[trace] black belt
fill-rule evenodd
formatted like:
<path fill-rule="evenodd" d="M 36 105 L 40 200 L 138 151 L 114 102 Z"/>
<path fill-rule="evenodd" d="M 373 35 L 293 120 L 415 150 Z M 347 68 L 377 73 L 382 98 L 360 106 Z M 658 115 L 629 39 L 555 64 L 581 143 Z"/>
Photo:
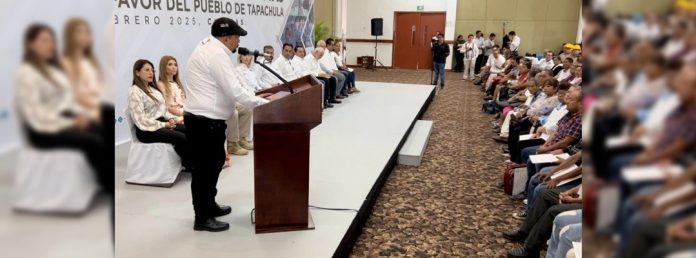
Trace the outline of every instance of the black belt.
<path fill-rule="evenodd" d="M 185 111 L 184 115 L 188 121 L 194 122 L 197 123 L 203 123 L 209 125 L 213 127 L 221 127 L 226 126 L 226 122 L 225 120 L 213 119 L 203 116 L 193 114 Z"/>

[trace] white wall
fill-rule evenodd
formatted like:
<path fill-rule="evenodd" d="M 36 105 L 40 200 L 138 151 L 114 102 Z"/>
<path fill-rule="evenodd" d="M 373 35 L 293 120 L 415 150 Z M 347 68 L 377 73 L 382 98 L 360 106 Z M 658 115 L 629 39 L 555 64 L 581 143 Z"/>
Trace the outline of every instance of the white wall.
<path fill-rule="evenodd" d="M 371 34 L 371 26 L 370 22 L 372 18 L 383 18 L 383 35 L 377 39 L 393 40 L 394 12 L 399 11 L 417 11 L 417 6 L 421 5 L 424 6 L 424 12 L 446 11 L 446 15 L 445 36 L 447 40 L 454 40 L 454 22 L 456 18 L 456 8 L 457 4 L 456 0 L 400 0 L 396 1 L 390 0 L 349 0 L 347 4 L 347 13 L 350 13 L 347 18 L 346 39 L 375 39 Z M 357 57 L 366 55 L 373 56 L 375 43 L 346 42 L 347 52 L 347 64 L 352 65 L 356 65 Z M 393 48 L 391 43 L 378 43 L 378 49 L 377 58 L 386 66 L 392 66 L 392 50 Z M 450 67 L 450 62 L 451 58 L 447 58 L 447 67 Z M 337 5 L 338 10 L 337 13 L 341 13 L 341 5 Z"/>
<path fill-rule="evenodd" d="M 67 0 L 57 1 L 44 1 L 33 0 L 29 1 L 0 1 L 0 38 L 4 39 L 0 49 L 0 99 L 0 154 L 15 150 L 21 143 L 21 135 L 19 130 L 18 119 L 14 109 L 14 101 L 16 81 L 15 74 L 21 62 L 23 50 L 22 41 L 25 30 L 31 23 L 39 22 L 49 25 L 56 32 L 58 52 L 62 51 L 62 32 L 64 24 L 69 18 L 82 18 L 88 22 L 92 30 L 94 45 L 94 49 L 101 67 L 105 70 L 104 76 L 108 78 L 108 58 L 111 50 L 107 48 L 112 34 L 106 29 L 112 18 L 113 3 L 108 1 Z M 110 95 L 110 88 L 105 88 L 106 94 Z"/>

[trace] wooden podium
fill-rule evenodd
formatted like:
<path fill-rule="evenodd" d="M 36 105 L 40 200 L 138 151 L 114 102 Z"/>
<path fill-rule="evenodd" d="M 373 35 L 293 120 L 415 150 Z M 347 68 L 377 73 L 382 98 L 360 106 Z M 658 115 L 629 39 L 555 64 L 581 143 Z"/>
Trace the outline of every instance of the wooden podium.
<path fill-rule="evenodd" d="M 254 126 L 254 161 L 255 229 L 256 233 L 263 233 L 313 229 L 314 225 L 309 210 L 309 190 L 310 130 L 322 122 L 322 87 L 320 81 L 309 75 L 287 83 L 294 89 L 295 93 L 281 98 L 255 108 L 253 116 Z M 281 85 L 256 93 L 270 93 L 289 92 L 288 85 Z"/>

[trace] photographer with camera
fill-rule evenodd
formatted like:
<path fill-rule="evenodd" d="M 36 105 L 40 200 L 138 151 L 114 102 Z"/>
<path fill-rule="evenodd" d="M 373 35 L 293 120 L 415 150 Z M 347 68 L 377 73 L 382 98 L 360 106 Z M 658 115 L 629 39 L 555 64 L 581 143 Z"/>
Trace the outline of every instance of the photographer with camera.
<path fill-rule="evenodd" d="M 445 67 L 446 59 L 450 54 L 450 50 L 448 45 L 444 41 L 444 37 L 441 33 L 437 35 L 437 40 L 433 40 L 432 45 L 432 52 L 434 73 L 434 80 L 432 81 L 432 85 L 437 85 L 438 81 L 440 82 L 440 87 L 444 89 L 445 79 Z"/>

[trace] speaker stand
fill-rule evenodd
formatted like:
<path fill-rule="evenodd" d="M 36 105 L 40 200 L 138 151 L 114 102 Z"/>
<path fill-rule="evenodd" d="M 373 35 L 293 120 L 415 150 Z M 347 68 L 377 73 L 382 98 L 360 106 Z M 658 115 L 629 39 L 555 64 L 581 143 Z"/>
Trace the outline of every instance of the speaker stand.
<path fill-rule="evenodd" d="M 378 37 L 379 36 L 375 35 L 375 39 L 374 56 L 374 61 L 373 65 L 371 69 L 372 71 L 376 71 L 378 67 L 377 64 L 378 64 L 384 69 L 388 71 L 390 70 L 387 68 L 378 60 L 377 55 Z"/>

